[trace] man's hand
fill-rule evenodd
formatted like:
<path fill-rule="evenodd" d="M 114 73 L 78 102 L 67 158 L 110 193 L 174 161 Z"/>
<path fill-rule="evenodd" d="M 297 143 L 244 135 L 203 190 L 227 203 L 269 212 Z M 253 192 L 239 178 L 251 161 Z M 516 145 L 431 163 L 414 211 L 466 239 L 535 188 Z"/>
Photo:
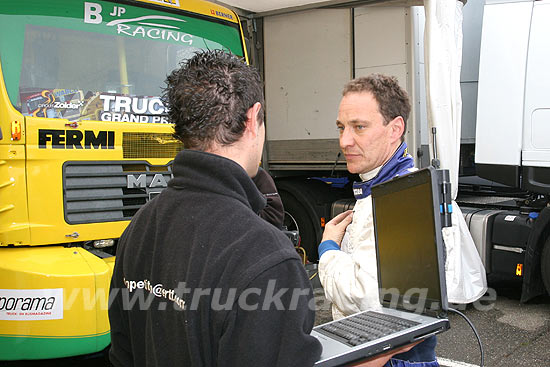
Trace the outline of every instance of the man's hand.
<path fill-rule="evenodd" d="M 322 241 L 331 240 L 335 242 L 340 246 L 342 240 L 346 230 L 347 226 L 351 223 L 353 215 L 353 210 L 349 210 L 338 215 L 331 220 L 327 223 L 326 223 L 322 239 Z"/>

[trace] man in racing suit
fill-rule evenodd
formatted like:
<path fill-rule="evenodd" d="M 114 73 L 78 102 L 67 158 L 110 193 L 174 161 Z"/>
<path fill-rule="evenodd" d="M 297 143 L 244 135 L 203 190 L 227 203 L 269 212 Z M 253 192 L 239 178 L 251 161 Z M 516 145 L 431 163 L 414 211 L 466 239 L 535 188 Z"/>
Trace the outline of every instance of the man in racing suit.
<path fill-rule="evenodd" d="M 333 303 L 333 318 L 338 319 L 360 311 L 375 309 L 380 307 L 378 291 L 377 272 L 371 193 L 372 186 L 414 170 L 413 158 L 408 154 L 404 136 L 410 105 L 407 94 L 399 85 L 396 78 L 376 74 L 352 80 L 345 86 L 338 113 L 337 125 L 340 135 L 340 146 L 346 158 L 348 171 L 359 174 L 362 181 L 354 184 L 353 190 L 357 201 L 353 210 L 341 214 L 326 225 L 323 240 L 319 247 L 319 274 L 327 299 Z M 388 362 L 388 366 L 439 366 L 435 354 L 436 337 L 431 337 L 406 353 L 397 355 Z"/>

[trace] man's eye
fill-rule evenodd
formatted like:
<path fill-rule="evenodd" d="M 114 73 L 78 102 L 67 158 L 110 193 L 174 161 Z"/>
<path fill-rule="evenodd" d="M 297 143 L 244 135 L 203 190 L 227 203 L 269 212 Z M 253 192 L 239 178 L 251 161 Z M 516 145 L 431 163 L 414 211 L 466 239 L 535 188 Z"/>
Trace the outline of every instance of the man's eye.
<path fill-rule="evenodd" d="M 337 126 L 337 130 L 341 133 L 344 131 L 344 127 L 342 126 Z"/>
<path fill-rule="evenodd" d="M 364 125 L 355 125 L 355 129 L 358 130 L 363 130 L 367 127 Z"/>

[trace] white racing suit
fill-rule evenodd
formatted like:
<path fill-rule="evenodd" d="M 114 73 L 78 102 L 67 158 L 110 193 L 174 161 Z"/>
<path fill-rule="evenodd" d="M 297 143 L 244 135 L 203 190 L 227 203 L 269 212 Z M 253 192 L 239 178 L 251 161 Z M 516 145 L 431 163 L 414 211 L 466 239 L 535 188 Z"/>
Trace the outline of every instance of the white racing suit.
<path fill-rule="evenodd" d="M 355 204 L 352 223 L 348 226 L 340 248 L 332 241 L 324 241 L 319 248 L 319 277 L 327 298 L 332 304 L 332 313 L 335 320 L 362 311 L 379 309 L 381 306 L 379 301 L 373 217 L 371 196 L 369 190 L 369 195 L 358 200 Z M 435 357 L 436 337 L 431 337 L 415 347 L 408 352 L 397 355 L 388 362 L 387 366 L 411 366 L 434 367 L 439 365 Z M 392 163 L 393 159 L 385 165 L 360 176 L 363 181 L 368 181 L 376 177 L 385 166 Z M 409 168 L 399 172 L 403 174 L 414 169 Z"/>
<path fill-rule="evenodd" d="M 327 298 L 332 304 L 332 312 L 334 320 L 365 310 L 374 310 L 381 307 L 379 302 L 378 291 L 377 270 L 372 208 L 372 200 L 369 196 L 359 200 L 355 204 L 352 223 L 348 226 L 343 240 L 341 244 L 341 251 L 327 251 L 322 254 L 319 263 L 319 276 Z"/>

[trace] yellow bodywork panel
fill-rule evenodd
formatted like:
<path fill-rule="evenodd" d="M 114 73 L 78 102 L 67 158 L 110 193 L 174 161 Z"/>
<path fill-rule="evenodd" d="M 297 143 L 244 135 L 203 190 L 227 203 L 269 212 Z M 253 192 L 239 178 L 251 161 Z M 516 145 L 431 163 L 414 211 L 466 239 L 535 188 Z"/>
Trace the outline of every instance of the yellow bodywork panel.
<path fill-rule="evenodd" d="M 156 5 L 161 4 L 165 6 L 185 10 L 192 9 L 193 12 L 231 22 L 238 23 L 238 19 L 233 11 L 217 4 L 199 0 L 137 0 L 139 1 Z"/>
<path fill-rule="evenodd" d="M 66 156 L 70 153 L 70 162 L 124 162 L 123 141 L 128 134 L 155 134 L 169 137 L 173 131 L 172 125 L 164 124 L 118 123 L 94 121 L 79 121 L 76 127 L 65 126 L 68 120 L 26 117 L 27 141 L 27 177 L 29 222 L 32 245 L 38 245 L 113 238 L 119 238 L 128 223 L 128 220 L 77 224 L 72 224 L 67 219 L 63 206 L 67 180 L 63 181 L 63 170 L 68 161 Z M 173 158 L 145 158 L 135 155 L 135 162 L 147 162 L 147 164 L 162 166 L 168 164 Z M 107 144 L 101 145 L 86 144 L 86 136 L 101 136 L 107 136 Z M 76 133 L 83 137 L 77 145 L 82 147 L 78 149 L 73 145 L 69 145 L 71 135 Z M 90 177 L 84 180 L 89 183 L 95 177 Z"/>
<path fill-rule="evenodd" d="M 31 293 L 21 293 L 19 306 L 13 301 L 0 299 L 0 314 L 21 309 L 22 301 L 40 290 L 58 290 L 51 293 L 62 294 L 62 299 L 56 299 L 49 312 L 53 310 L 57 312 L 42 319 L 31 313 L 43 311 L 36 305 L 27 305 L 28 315 L 12 315 L 14 320 L 10 320 L 10 315 L 1 315 L 0 332 L 2 336 L 15 335 L 51 337 L 74 337 L 107 333 L 109 329 L 108 314 L 108 292 L 114 264 L 114 257 L 102 259 L 79 247 L 69 248 L 50 246 L 52 247 L 20 248 L 3 248 L 0 260 L 0 289 L 4 289 L 4 294 L 13 294 L 14 300 L 18 299 L 18 291 L 27 289 Z"/>
<path fill-rule="evenodd" d="M 26 140 L 25 129 L 21 130 L 21 139 L 16 141 L 11 140 L 11 125 L 15 120 L 21 124 L 25 121 L 23 117 L 11 104 L 3 81 L 0 77 L 0 127 L 3 136 L 0 142 L 0 247 L 8 244 L 21 245 L 30 245 L 30 234 L 28 222 L 26 187 L 26 180 L 25 163 L 26 159 L 25 144 Z"/>
<path fill-rule="evenodd" d="M 0 145 L 0 242 L 0 246 L 9 244 L 20 245 L 26 245 L 30 244 L 30 233 L 28 220 L 25 169 L 25 145 Z"/>

